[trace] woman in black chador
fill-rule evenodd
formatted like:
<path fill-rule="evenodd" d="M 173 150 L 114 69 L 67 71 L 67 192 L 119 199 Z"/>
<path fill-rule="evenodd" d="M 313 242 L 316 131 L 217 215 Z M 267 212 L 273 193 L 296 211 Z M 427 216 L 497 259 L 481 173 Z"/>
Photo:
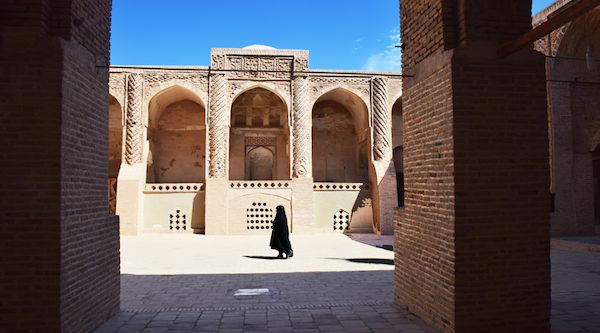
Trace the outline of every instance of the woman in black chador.
<path fill-rule="evenodd" d="M 270 244 L 271 248 L 279 251 L 279 254 L 277 258 L 284 258 L 283 253 L 287 254 L 286 255 L 285 259 L 293 257 L 293 252 L 291 248 L 291 244 L 289 238 L 289 231 L 285 212 L 284 207 L 280 205 L 276 207 L 276 215 L 273 221 L 272 232 Z"/>

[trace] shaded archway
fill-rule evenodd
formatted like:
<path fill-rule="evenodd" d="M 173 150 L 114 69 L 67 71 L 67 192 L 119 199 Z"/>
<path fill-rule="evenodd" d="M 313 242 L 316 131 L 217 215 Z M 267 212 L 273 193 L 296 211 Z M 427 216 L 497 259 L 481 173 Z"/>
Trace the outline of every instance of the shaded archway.
<path fill-rule="evenodd" d="M 271 180 L 273 177 L 273 168 L 274 164 L 273 153 L 272 151 L 266 148 L 262 147 L 258 147 L 251 150 L 248 154 L 248 168 L 250 176 L 249 179 L 252 180 Z"/>
<path fill-rule="evenodd" d="M 229 179 L 234 180 L 289 180 L 289 130 L 286 104 L 280 97 L 273 92 L 261 87 L 255 87 L 244 92 L 237 96 L 232 104 L 229 158 Z M 267 169 L 270 162 L 270 172 Z"/>
<path fill-rule="evenodd" d="M 367 117 L 367 108 L 359 97 L 346 90 L 339 88 L 322 95 L 313 106 L 312 116 L 313 120 L 313 177 L 315 182 L 368 182 L 368 153 L 369 141 Z"/>
<path fill-rule="evenodd" d="M 206 139 L 205 112 L 204 104 L 196 94 L 179 86 L 175 86 L 159 93 L 151 100 L 149 109 L 148 126 L 149 152 L 148 156 L 147 183 L 201 183 L 205 181 Z"/>
<path fill-rule="evenodd" d="M 109 94 L 108 123 L 108 176 L 109 188 L 108 192 L 109 200 L 109 213 L 114 214 L 116 213 L 117 180 L 122 160 L 123 144 L 123 111 L 122 107 L 115 97 Z"/>
<path fill-rule="evenodd" d="M 551 106 L 550 120 L 551 184 L 552 197 L 551 236 L 593 235 L 595 221 L 600 222 L 600 189 L 599 180 L 600 156 L 596 147 L 600 141 L 600 87 L 597 83 L 598 79 L 598 69 L 590 69 L 587 65 L 586 57 L 590 43 L 597 47 L 600 43 L 600 9 L 597 8 L 576 19 L 560 30 L 564 35 L 552 35 L 556 58 L 552 58 L 547 69 L 552 80 L 549 85 L 549 102 Z M 596 67 L 600 64 L 597 60 Z"/>

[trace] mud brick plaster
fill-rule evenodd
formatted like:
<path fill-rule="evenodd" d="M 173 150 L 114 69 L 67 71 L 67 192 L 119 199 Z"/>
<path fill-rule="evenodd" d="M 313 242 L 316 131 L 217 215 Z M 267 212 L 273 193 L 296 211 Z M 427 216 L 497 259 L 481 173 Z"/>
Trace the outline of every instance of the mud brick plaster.
<path fill-rule="evenodd" d="M 516 1 L 470 2 L 456 27 L 465 29 L 465 39 L 456 43 L 459 47 L 445 51 L 441 47 L 408 70 L 415 76 L 404 80 L 403 106 L 404 128 L 405 210 L 397 209 L 395 213 L 396 255 L 396 298 L 397 302 L 444 332 L 503 332 L 510 331 L 549 332 L 550 296 L 549 223 L 549 185 L 548 142 L 544 57 L 532 50 L 523 50 L 507 59 L 499 60 L 494 56 L 499 44 L 521 33 L 519 26 L 531 13 Z M 496 20 L 488 20 L 490 11 L 507 21 L 506 26 Z M 456 8 L 464 8 L 463 1 L 456 1 Z M 413 46 L 409 43 L 404 46 L 408 50 Z M 478 29 L 472 35 L 468 29 Z"/>
<path fill-rule="evenodd" d="M 118 217 L 106 214 L 107 198 L 106 163 L 108 92 L 108 71 L 94 66 L 108 63 L 108 34 L 110 23 L 110 1 L 32 1 L 23 9 L 14 1 L 4 1 L 1 16 L 8 10 L 20 11 L 19 16 L 27 19 L 2 21 L 1 36 L 3 46 L 0 52 L 0 111 L 2 146 L 0 152 L 3 180 L 0 184 L 1 231 L 0 250 L 0 318 L 2 329 L 12 332 L 90 332 L 119 308 L 119 280 Z M 88 12 L 90 22 L 86 22 L 84 12 Z"/>

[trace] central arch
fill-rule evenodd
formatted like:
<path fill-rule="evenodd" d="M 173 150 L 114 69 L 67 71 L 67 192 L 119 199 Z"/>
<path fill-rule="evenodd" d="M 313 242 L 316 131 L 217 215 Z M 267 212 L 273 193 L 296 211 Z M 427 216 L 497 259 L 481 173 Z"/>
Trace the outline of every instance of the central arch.
<path fill-rule="evenodd" d="M 279 96 L 270 90 L 260 87 L 254 87 L 238 95 L 232 103 L 229 158 L 229 180 L 289 180 L 289 128 L 286 103 Z"/>

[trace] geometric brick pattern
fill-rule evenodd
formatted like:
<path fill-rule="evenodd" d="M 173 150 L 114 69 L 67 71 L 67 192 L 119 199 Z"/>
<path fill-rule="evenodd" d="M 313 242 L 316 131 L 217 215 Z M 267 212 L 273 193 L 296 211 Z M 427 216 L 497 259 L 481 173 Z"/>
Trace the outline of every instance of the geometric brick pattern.
<path fill-rule="evenodd" d="M 229 140 L 229 111 L 227 103 L 228 89 L 227 80 L 224 74 L 216 74 L 211 77 L 210 105 L 208 118 L 209 144 L 209 153 L 210 157 L 209 164 L 209 177 L 215 179 L 226 179 L 227 176 L 226 171 L 227 160 L 226 162 Z"/>
<path fill-rule="evenodd" d="M 293 178 L 303 178 L 312 177 L 312 157 L 311 153 L 312 147 L 312 111 L 310 107 L 309 100 L 308 80 L 306 76 L 298 76 L 293 79 L 293 119 L 294 123 L 293 132 Z"/>
<path fill-rule="evenodd" d="M 390 160 L 392 155 L 391 146 L 392 138 L 391 125 L 391 110 L 388 110 L 387 87 L 387 80 L 383 77 L 375 77 L 372 82 L 373 82 L 373 130 L 374 142 L 373 153 L 375 160 Z"/>

